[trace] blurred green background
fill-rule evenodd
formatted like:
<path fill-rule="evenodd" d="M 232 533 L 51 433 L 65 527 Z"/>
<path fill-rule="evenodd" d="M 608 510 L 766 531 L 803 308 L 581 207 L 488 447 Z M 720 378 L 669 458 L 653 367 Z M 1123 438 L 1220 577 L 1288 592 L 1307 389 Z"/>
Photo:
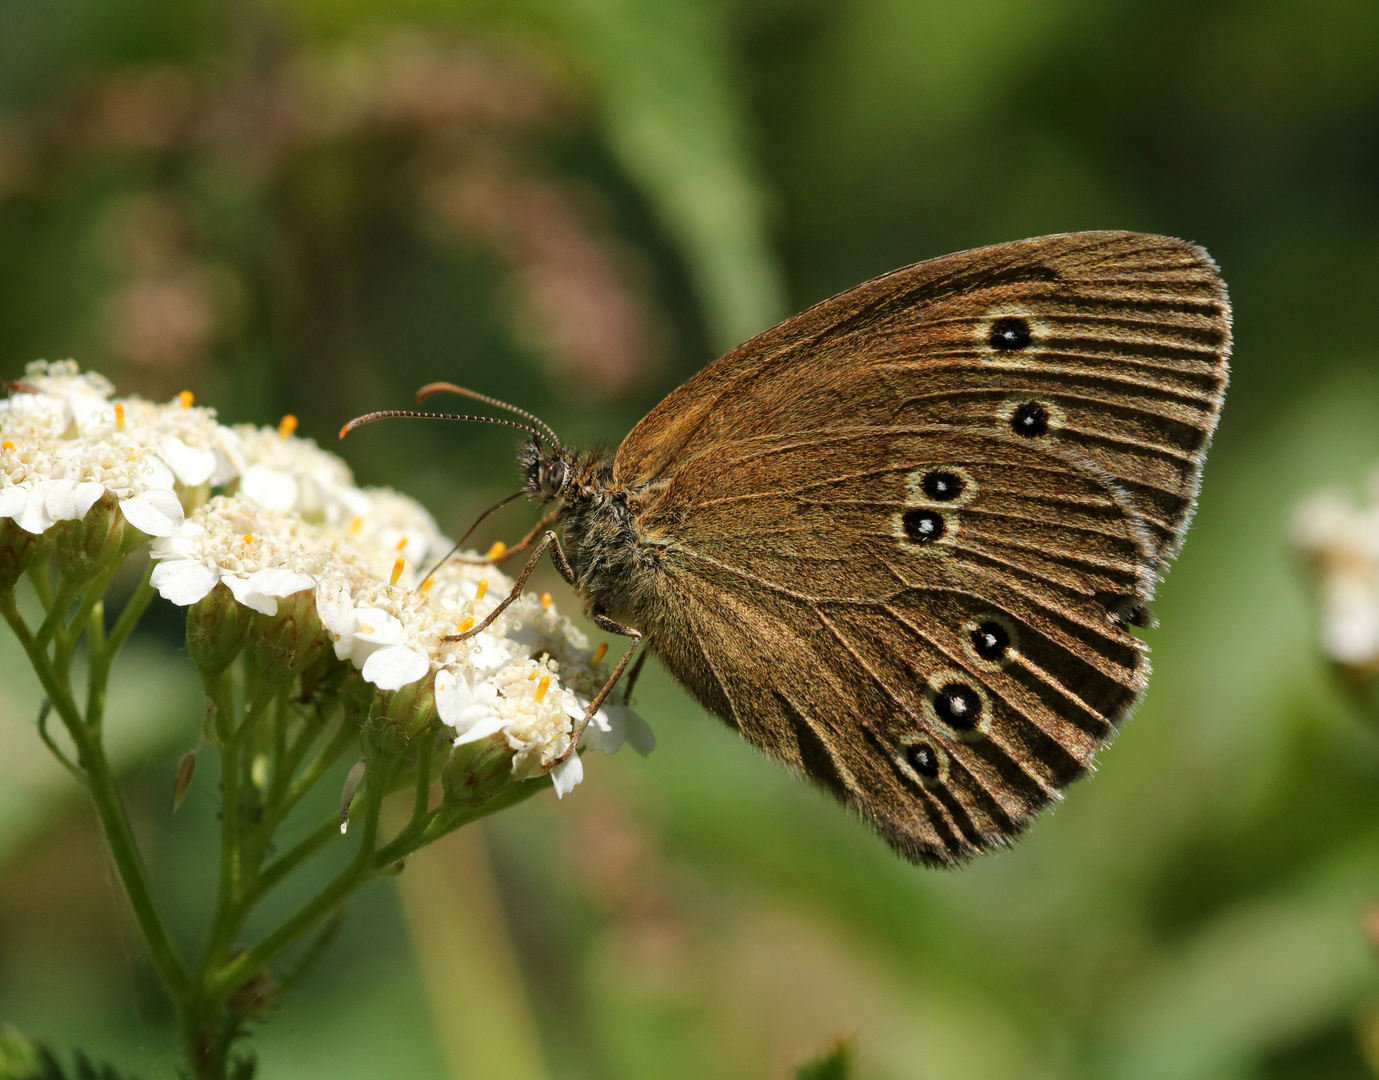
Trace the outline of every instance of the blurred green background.
<path fill-rule="evenodd" d="M 1207 245 L 1232 289 L 1237 331 L 1234 377 L 1193 532 L 1159 597 L 1149 698 L 1089 779 L 1013 849 L 951 874 L 902 865 L 861 824 L 752 753 L 651 666 L 637 701 L 661 739 L 654 756 L 599 759 L 571 799 L 544 796 L 417 859 L 400 881 L 364 891 L 326 963 L 256 1036 L 264 1078 L 773 1079 L 849 1035 L 864 1079 L 1317 1080 L 1379 1075 L 1379 965 L 1369 912 L 1379 901 L 1379 736 L 1350 712 L 1315 655 L 1309 596 L 1286 546 L 1286 514 L 1300 495 L 1327 483 L 1356 489 L 1379 454 L 1379 11 L 1373 0 L 960 0 L 297 0 L 273 5 L 195 0 L 5 0 L 0 6 L 0 376 L 14 378 L 28 359 L 74 357 L 149 398 L 189 389 L 228 420 L 273 423 L 290 411 L 323 446 L 352 414 L 407 404 L 416 385 L 448 378 L 533 408 L 572 442 L 616 442 L 661 396 L 722 349 L 817 300 L 895 266 L 967 247 L 1053 231 L 1119 227 L 1171 233 Z M 76 1046 L 147 1077 L 174 1075 L 169 1021 L 80 796 L 33 735 L 38 691 L 6 633 L 0 642 L 0 1017 L 65 1052 Z M 207 920 L 217 847 L 213 783 L 199 783 L 175 819 L 167 808 L 176 759 L 195 742 L 202 707 L 176 611 L 158 604 L 127 659 L 109 725 L 140 835 L 178 934 L 194 941 Z M 423 500 L 452 534 L 517 483 L 510 438 L 486 425 L 397 425 L 364 430 L 342 449 L 362 482 L 391 484 Z M 486 525 L 478 546 L 522 535 L 531 513 L 516 506 Z M 563 609 L 579 604 L 548 574 Z"/>

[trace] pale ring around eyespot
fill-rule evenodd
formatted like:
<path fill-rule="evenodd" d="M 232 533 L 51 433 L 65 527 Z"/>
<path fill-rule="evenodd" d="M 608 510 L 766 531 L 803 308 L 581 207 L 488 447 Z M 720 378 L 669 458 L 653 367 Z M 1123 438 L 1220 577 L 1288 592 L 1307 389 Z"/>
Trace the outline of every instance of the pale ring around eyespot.
<path fill-rule="evenodd" d="M 989 694 L 979 681 L 968 672 L 949 668 L 930 673 L 921 697 L 924 720 L 935 728 L 963 741 L 975 741 L 985 737 L 991 721 L 992 712 Z M 971 723 L 959 722 L 960 714 L 955 711 L 955 707 L 963 708 L 968 716 L 975 716 Z M 944 692 L 956 686 L 963 688 L 967 693 L 960 692 L 950 698 Z"/>
<path fill-rule="evenodd" d="M 1005 615 L 994 612 L 984 612 L 964 622 L 961 627 L 961 641 L 966 654 L 974 663 L 988 671 L 1002 670 L 1009 665 L 1012 655 L 1018 652 L 1020 643 L 1020 629 L 1014 621 Z M 992 655 L 989 647 L 979 646 L 977 640 L 989 623 L 993 624 L 1005 633 L 1005 642 L 999 656 Z"/>
<path fill-rule="evenodd" d="M 932 789 L 941 788 L 946 785 L 949 769 L 949 754 L 931 738 L 921 734 L 905 736 L 900 742 L 893 760 L 904 775 L 925 788 Z M 935 775 L 930 776 L 920 772 L 910 760 L 911 755 L 917 752 L 927 752 L 930 757 L 936 770 Z"/>
<path fill-rule="evenodd" d="M 908 551 L 918 554 L 934 555 L 946 551 L 959 531 L 959 515 L 944 504 L 929 504 L 920 506 L 906 505 L 892 518 L 892 536 L 898 539 Z"/>
<path fill-rule="evenodd" d="M 925 465 L 912 471 L 907 478 L 907 491 L 911 505 L 944 508 L 958 508 L 967 504 L 977 494 L 978 486 L 966 469 L 960 466 L 942 463 Z M 936 498 L 925 490 L 926 477 L 931 478 L 937 474 L 946 474 L 957 478 L 961 487 L 959 494 L 950 498 Z"/>

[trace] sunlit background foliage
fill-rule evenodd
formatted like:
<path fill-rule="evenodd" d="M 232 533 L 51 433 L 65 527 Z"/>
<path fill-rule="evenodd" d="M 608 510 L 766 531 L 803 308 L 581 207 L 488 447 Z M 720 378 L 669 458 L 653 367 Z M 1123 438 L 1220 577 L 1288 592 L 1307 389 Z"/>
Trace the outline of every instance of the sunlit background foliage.
<path fill-rule="evenodd" d="M 0 376 L 14 378 L 28 359 L 74 357 L 153 399 L 189 389 L 230 422 L 270 423 L 289 411 L 324 445 L 351 414 L 407 404 L 417 384 L 447 378 L 535 409 L 570 442 L 617 441 L 658 398 L 722 349 L 814 301 L 896 265 L 980 244 L 1085 227 L 1156 230 L 1204 243 L 1220 263 L 1237 311 L 1235 374 L 1193 533 L 1156 606 L 1155 675 L 1146 703 L 1090 779 L 1015 848 L 953 874 L 902 865 L 857 821 L 757 757 L 652 667 L 637 701 L 661 738 L 654 756 L 599 759 L 571 799 L 541 798 L 417 857 L 402 877 L 356 898 L 332 954 L 256 1039 L 265 1077 L 679 1080 L 779 1077 L 848 1036 L 864 1079 L 1313 1080 L 1379 1076 L 1379 785 L 1379 731 L 1348 703 L 1317 656 L 1307 586 L 1286 545 L 1288 510 L 1318 485 L 1357 490 L 1379 450 L 1379 10 L 1370 0 L 949 0 L 294 0 L 271 5 L 200 0 L 6 0 L 0 7 Z M 33 736 L 38 688 L 0 634 L 0 1020 L 151 1078 L 174 1070 L 167 1016 L 79 793 Z M 188 939 L 207 919 L 216 857 L 213 780 L 200 780 L 175 818 L 169 799 L 177 757 L 195 744 L 203 707 L 174 612 L 153 610 L 113 692 L 108 726 L 159 890 Z M 362 482 L 393 484 L 426 502 L 451 534 L 516 484 L 509 438 L 489 426 L 398 423 L 364 430 L 343 448 Z M 515 540 L 532 516 L 510 508 L 477 541 Z"/>

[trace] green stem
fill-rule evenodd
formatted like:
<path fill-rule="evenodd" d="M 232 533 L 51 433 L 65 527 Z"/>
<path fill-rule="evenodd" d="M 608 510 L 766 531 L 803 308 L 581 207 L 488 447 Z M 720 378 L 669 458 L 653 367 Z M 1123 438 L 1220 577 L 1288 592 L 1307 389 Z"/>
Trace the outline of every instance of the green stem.
<path fill-rule="evenodd" d="M 347 867 L 285 923 L 257 944 L 231 961 L 209 981 L 206 991 L 208 998 L 220 999 L 232 992 L 257 972 L 290 948 L 357 888 L 374 874 L 374 856 L 381 805 L 387 782 L 388 766 L 379 764 L 377 776 L 367 777 L 363 811 L 359 816 L 361 836 L 358 853 Z"/>
<path fill-rule="evenodd" d="M 82 717 L 66 684 L 57 678 L 46 651 L 27 627 L 14 602 L 13 593 L 0 593 L 0 611 L 15 633 L 75 745 L 91 797 L 118 872 L 137 921 L 148 945 L 154 964 L 176 1002 L 182 1003 L 188 983 L 187 972 L 159 915 L 145 869 L 99 736 L 99 728 Z"/>

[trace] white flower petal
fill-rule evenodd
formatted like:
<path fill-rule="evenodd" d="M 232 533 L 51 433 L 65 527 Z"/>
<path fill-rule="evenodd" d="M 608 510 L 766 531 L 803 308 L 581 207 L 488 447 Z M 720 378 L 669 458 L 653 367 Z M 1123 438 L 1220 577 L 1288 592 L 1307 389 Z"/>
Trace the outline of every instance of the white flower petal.
<path fill-rule="evenodd" d="M 288 473 L 260 465 L 251 465 L 242 472 L 240 479 L 240 491 L 267 509 L 290 510 L 296 506 L 299 496 L 299 485 L 297 479 Z"/>
<path fill-rule="evenodd" d="M 314 589 L 317 580 L 309 575 L 281 567 L 271 567 L 255 572 L 249 576 L 249 583 L 256 592 L 272 597 L 286 597 L 305 590 Z"/>
<path fill-rule="evenodd" d="M 185 514 L 177 497 L 169 489 L 153 488 L 142 493 L 120 501 L 120 509 L 129 523 L 141 531 L 152 536 L 163 537 L 171 535 L 185 520 Z"/>
<path fill-rule="evenodd" d="M 248 577 L 237 574 L 222 574 L 221 579 L 227 586 L 238 603 L 269 616 L 277 615 L 278 604 L 275 598 L 263 595 L 253 588 Z"/>
<path fill-rule="evenodd" d="M 0 518 L 16 518 L 22 514 L 31 497 L 31 488 L 15 485 L 0 488 Z"/>
<path fill-rule="evenodd" d="M 218 572 L 202 563 L 186 559 L 173 559 L 157 563 L 153 569 L 149 582 L 158 590 L 162 597 L 179 606 L 187 606 L 200 600 L 212 591 L 220 579 Z"/>
<path fill-rule="evenodd" d="M 361 641 L 386 644 L 397 644 L 406 639 L 406 632 L 401 622 L 391 614 L 379 608 L 360 608 L 355 611 L 356 623 L 355 636 Z"/>
<path fill-rule="evenodd" d="M 424 654 L 402 645 L 389 645 L 371 654 L 363 665 L 362 674 L 364 679 L 384 690 L 397 690 L 425 676 L 430 671 L 430 661 Z"/>
<path fill-rule="evenodd" d="M 177 479 L 167 464 L 154 454 L 145 454 L 136 463 L 134 474 L 138 476 L 140 484 L 147 489 L 172 490 Z"/>
<path fill-rule="evenodd" d="M 84 518 L 91 508 L 105 493 L 104 485 L 94 481 L 86 481 L 77 484 L 74 494 L 74 502 L 75 518 L 79 520 Z"/>
<path fill-rule="evenodd" d="M 504 719 L 496 713 L 489 713 L 463 722 L 468 724 L 464 731 L 453 740 L 453 746 L 458 746 L 477 741 L 491 736 L 501 731 L 504 725 Z"/>
<path fill-rule="evenodd" d="M 101 396 L 74 391 L 67 394 L 67 401 L 79 434 L 83 436 L 90 436 L 114 421 L 114 411 L 111 403 Z"/>
<path fill-rule="evenodd" d="M 195 449 L 189 446 L 179 437 L 169 434 L 164 437 L 159 445 L 159 455 L 171 469 L 179 482 L 190 487 L 195 487 L 209 480 L 216 470 L 217 458 L 213 449 Z"/>
<path fill-rule="evenodd" d="M 550 771 L 550 775 L 555 787 L 558 798 L 562 798 L 573 790 L 583 779 L 583 765 L 578 753 L 572 753 L 567 760 Z"/>

